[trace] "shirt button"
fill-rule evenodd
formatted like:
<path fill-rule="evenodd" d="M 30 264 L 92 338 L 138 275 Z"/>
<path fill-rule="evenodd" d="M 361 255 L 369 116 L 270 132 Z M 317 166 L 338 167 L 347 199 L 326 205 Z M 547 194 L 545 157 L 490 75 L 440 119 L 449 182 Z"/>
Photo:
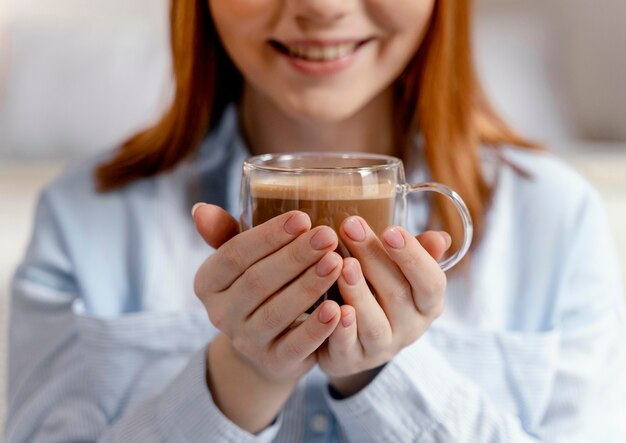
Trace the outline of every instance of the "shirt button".
<path fill-rule="evenodd" d="M 328 430 L 329 426 L 329 419 L 326 414 L 321 413 L 317 413 L 310 417 L 309 424 L 312 431 L 316 433 L 324 433 Z"/>

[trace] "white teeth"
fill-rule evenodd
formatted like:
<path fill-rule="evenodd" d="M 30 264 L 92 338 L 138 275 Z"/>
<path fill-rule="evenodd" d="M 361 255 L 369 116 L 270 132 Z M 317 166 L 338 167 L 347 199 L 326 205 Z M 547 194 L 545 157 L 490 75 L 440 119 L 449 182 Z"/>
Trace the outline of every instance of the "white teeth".
<path fill-rule="evenodd" d="M 357 43 L 346 43 L 330 46 L 319 47 L 303 46 L 288 46 L 287 49 L 290 55 L 296 57 L 314 61 L 327 61 L 339 59 L 355 51 L 357 47 Z"/>

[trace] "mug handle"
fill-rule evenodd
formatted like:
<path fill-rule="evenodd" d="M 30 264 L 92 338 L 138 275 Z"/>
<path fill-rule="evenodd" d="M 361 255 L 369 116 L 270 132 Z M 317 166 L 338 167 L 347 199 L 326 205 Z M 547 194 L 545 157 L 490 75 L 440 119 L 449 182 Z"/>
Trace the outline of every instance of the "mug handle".
<path fill-rule="evenodd" d="M 415 184 L 404 184 L 402 191 L 403 198 L 410 194 L 418 192 L 435 192 L 444 196 L 453 203 L 459 214 L 463 223 L 464 233 L 462 244 L 458 250 L 451 256 L 439 263 L 443 271 L 447 271 L 459 262 L 469 250 L 473 236 L 473 223 L 468 209 L 465 203 L 459 195 L 453 190 L 442 184 L 430 182 Z"/>

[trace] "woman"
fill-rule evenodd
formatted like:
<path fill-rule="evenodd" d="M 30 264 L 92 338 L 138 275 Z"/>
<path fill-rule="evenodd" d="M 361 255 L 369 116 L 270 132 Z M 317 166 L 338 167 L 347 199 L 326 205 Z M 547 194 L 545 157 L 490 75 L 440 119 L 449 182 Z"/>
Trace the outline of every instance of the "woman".
<path fill-rule="evenodd" d="M 155 126 L 133 137 L 115 154 L 75 167 L 41 194 L 32 241 L 13 284 L 8 441 L 180 441 L 243 442 L 340 441 L 361 442 L 624 441 L 626 433 L 619 423 L 624 405 L 623 297 L 614 254 L 597 194 L 577 175 L 515 135 L 490 108 L 475 78 L 469 50 L 470 1 L 211 0 L 206 3 L 172 0 L 172 47 L 176 92 L 171 108 Z M 458 190 L 470 208 L 480 238 L 469 260 L 447 279 L 434 261 L 451 245 L 450 235 L 432 230 L 415 237 L 400 227 L 389 227 L 378 239 L 360 217 L 346 218 L 338 235 L 325 226 L 312 229 L 307 215 L 293 211 L 240 234 L 235 220 L 241 163 L 250 153 L 355 150 L 402 156 L 411 177 L 429 176 Z M 296 328 L 291 323 L 336 281 L 347 304 L 325 301 Z M 449 207 L 435 206 L 434 215 L 457 242 L 460 228 Z M 340 235 L 353 257 L 343 259 L 334 252 Z"/>

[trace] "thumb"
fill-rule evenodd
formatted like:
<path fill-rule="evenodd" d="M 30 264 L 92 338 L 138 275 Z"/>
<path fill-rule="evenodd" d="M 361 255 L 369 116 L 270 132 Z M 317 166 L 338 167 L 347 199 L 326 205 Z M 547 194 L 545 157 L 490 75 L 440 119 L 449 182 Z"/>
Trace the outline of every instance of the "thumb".
<path fill-rule="evenodd" d="M 198 232 L 206 242 L 208 244 L 216 249 L 233 237 L 239 233 L 239 224 L 231 215 L 219 206 L 203 203 L 196 203 L 192 209 L 192 215 Z"/>
<path fill-rule="evenodd" d="M 440 260 L 445 252 L 451 247 L 451 237 L 446 231 L 425 231 L 417 236 L 417 239 L 425 250 L 436 260 Z"/>

